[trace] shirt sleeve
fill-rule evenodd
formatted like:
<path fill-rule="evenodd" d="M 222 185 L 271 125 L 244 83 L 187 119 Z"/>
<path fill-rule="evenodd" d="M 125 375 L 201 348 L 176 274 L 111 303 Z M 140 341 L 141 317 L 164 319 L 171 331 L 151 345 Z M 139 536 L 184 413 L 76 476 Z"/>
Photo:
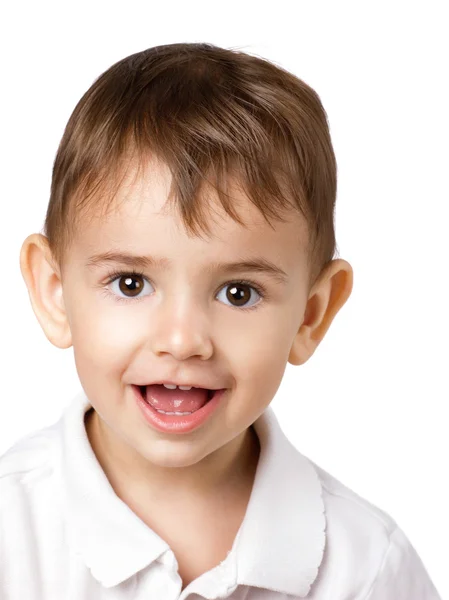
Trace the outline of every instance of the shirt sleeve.
<path fill-rule="evenodd" d="M 380 570 L 365 600 L 442 600 L 430 578 L 418 554 L 402 530 L 397 526 L 391 535 L 389 545 Z"/>

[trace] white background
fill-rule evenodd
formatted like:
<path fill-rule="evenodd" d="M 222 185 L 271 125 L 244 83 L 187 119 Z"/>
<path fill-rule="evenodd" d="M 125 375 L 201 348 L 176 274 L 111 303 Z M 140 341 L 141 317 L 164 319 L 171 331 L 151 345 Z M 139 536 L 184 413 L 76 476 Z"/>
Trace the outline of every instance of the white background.
<path fill-rule="evenodd" d="M 49 196 L 52 164 L 64 127 L 79 98 L 100 74 L 119 59 L 156 44 L 204 41 L 261 55 L 290 70 L 317 90 L 328 114 L 339 170 L 336 228 L 339 257 L 349 260 L 354 270 L 354 289 L 313 357 L 302 368 L 289 365 L 273 406 L 283 428 L 296 447 L 343 483 L 393 516 L 417 549 L 442 597 L 449 597 L 447 572 L 449 521 L 447 404 L 449 399 L 447 246 L 448 236 L 448 23 L 442 2 L 313 2 L 238 3 L 162 2 L 13 2 L 1 12 L 1 255 L 4 286 L 0 297 L 1 373 L 3 387 L 0 399 L 0 455 L 22 436 L 56 421 L 79 387 L 72 350 L 60 351 L 47 341 L 33 313 L 19 267 L 19 252 L 24 237 L 41 229 Z"/>

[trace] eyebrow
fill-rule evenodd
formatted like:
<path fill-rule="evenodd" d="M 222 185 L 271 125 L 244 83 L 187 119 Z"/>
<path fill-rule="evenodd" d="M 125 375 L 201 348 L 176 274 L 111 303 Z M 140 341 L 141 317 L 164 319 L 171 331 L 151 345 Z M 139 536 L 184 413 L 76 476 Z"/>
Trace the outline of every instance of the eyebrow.
<path fill-rule="evenodd" d="M 166 258 L 160 258 L 149 256 L 142 256 L 129 254 L 120 252 L 111 251 L 94 255 L 89 258 L 86 263 L 86 267 L 91 268 L 99 267 L 109 263 L 117 263 L 140 269 L 159 268 L 168 268 L 172 262 Z M 226 263 L 224 262 L 216 262 L 212 263 L 205 268 L 207 272 L 219 271 L 226 273 L 238 271 L 249 271 L 267 274 L 279 283 L 286 283 L 288 280 L 288 274 L 278 266 L 266 259 L 261 257 L 257 257 L 239 261 Z"/>

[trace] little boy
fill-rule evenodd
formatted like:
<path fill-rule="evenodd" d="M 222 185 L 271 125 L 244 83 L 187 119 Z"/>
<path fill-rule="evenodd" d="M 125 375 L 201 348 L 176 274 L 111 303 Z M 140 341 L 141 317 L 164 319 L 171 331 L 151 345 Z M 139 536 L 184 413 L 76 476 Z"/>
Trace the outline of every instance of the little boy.
<path fill-rule="evenodd" d="M 59 421 L 20 440 L 0 458 L 0 598 L 4 600 L 177 599 L 192 598 L 354 600 L 438 600 L 438 594 L 412 544 L 388 514 L 364 500 L 296 450 L 282 432 L 270 404 L 280 384 L 287 363 L 302 365 L 311 357 L 352 290 L 353 270 L 347 261 L 333 258 L 336 246 L 333 218 L 336 194 L 336 165 L 325 112 L 317 94 L 297 77 L 263 59 L 208 44 L 173 44 L 148 49 L 119 61 L 99 77 L 81 99 L 70 118 L 56 156 L 44 234 L 33 234 L 24 241 L 19 260 L 34 312 L 50 342 L 60 348 L 72 347 L 82 390 L 65 409 Z"/>

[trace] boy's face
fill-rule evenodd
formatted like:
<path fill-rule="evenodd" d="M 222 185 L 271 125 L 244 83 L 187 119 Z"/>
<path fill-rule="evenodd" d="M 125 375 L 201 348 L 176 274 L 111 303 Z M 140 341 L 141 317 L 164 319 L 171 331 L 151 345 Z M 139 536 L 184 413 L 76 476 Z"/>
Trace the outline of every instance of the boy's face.
<path fill-rule="evenodd" d="M 145 460 L 162 467 L 183 467 L 194 464 L 241 436 L 271 402 L 280 384 L 294 339 L 302 322 L 307 302 L 306 227 L 299 215 L 293 214 L 288 223 L 276 222 L 273 230 L 259 212 L 237 189 L 233 190 L 242 217 L 248 228 L 244 228 L 227 215 L 216 201 L 212 204 L 211 238 L 188 237 L 177 214 L 163 209 L 170 185 L 169 171 L 160 165 L 153 165 L 144 177 L 119 193 L 120 205 L 106 217 L 83 224 L 66 260 L 62 278 L 63 300 L 71 332 L 77 369 L 83 388 L 99 416 L 103 434 L 127 450 L 133 461 Z M 173 381 L 211 382 L 211 387 L 227 389 L 217 409 L 201 426 L 187 434 L 169 434 L 153 429 L 144 419 L 136 401 L 133 383 Z M 143 284 L 138 295 L 124 282 L 132 267 L 119 261 L 87 266 L 92 257 L 109 252 L 169 260 L 169 265 L 141 269 L 144 277 L 131 282 Z M 267 272 L 233 269 L 226 272 L 216 267 L 216 263 L 263 260 L 274 264 L 287 274 L 283 282 Z M 243 286 L 243 301 L 231 293 L 232 283 L 241 279 L 253 283 L 256 289 Z M 109 283 L 113 271 L 122 272 L 124 276 Z M 260 298 L 256 288 L 261 288 L 265 296 Z"/>

